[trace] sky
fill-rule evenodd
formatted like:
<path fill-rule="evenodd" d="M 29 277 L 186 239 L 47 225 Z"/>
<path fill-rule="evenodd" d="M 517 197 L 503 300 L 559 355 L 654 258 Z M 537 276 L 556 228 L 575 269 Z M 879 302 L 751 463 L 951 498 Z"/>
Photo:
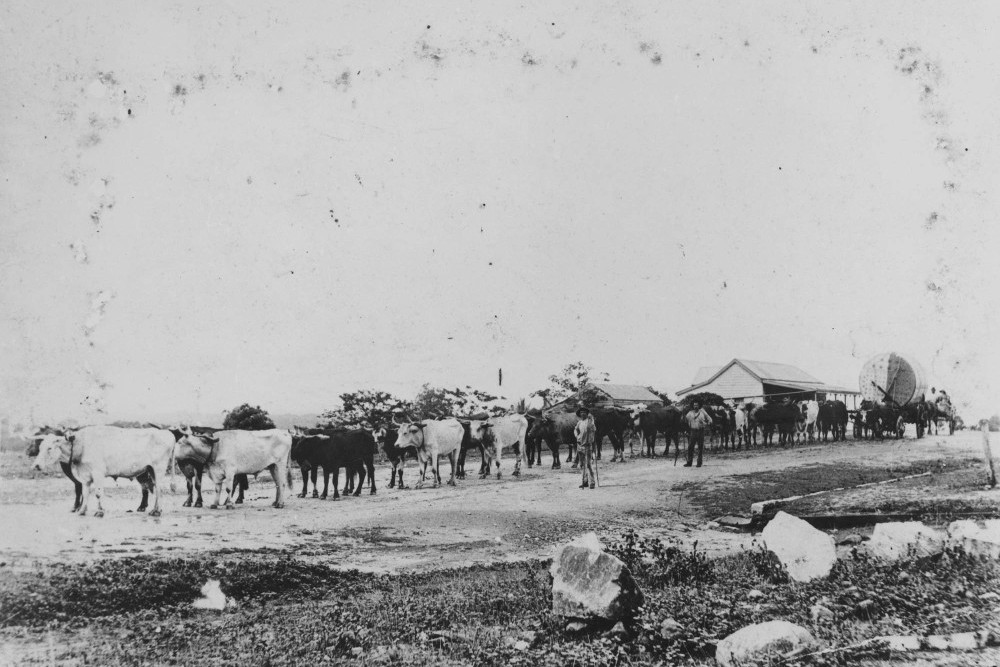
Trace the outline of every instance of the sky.
<path fill-rule="evenodd" d="M 72 418 L 90 423 L 179 412 L 215 413 L 247 401 L 277 412 L 317 412 L 335 406 L 340 392 L 376 387 L 409 398 L 423 384 L 476 387 L 516 398 L 547 385 L 547 376 L 580 359 L 619 382 L 646 384 L 671 393 L 690 384 L 698 368 L 741 358 L 793 364 L 829 383 L 855 387 L 864 361 L 888 350 L 910 354 L 969 419 L 1000 412 L 998 229 L 1000 6 L 990 2 L 552 2 L 532 7 L 513 2 L 313 2 L 37 3 L 3 0 L 0 11 L 0 413 L 38 423 Z"/>

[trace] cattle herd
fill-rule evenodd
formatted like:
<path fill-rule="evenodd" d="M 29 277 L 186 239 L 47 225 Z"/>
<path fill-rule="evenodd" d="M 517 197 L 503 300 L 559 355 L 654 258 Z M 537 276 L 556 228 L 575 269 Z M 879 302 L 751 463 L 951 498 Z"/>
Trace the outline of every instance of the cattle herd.
<path fill-rule="evenodd" d="M 211 508 L 230 507 L 243 502 L 249 476 L 268 471 L 276 484 L 275 508 L 284 507 L 286 489 L 292 485 L 291 467 L 298 466 L 303 477 L 300 498 L 308 495 L 311 480 L 313 498 L 328 498 L 329 478 L 333 474 L 333 500 L 339 499 L 339 470 L 345 469 L 345 492 L 359 496 L 366 480 L 371 494 L 377 493 L 373 462 L 379 445 L 393 468 L 388 487 L 404 489 L 404 464 L 409 458 L 418 461 L 419 487 L 429 481 L 435 488 L 441 484 L 440 460 L 445 456 L 450 462 L 449 486 L 464 478 L 466 454 L 477 449 L 480 461 L 479 476 L 482 480 L 493 473 L 501 479 L 504 452 L 514 454 L 512 475 L 519 476 L 523 466 L 541 465 L 543 444 L 551 453 L 553 469 L 561 468 L 561 449 L 565 446 L 566 462 L 577 466 L 574 413 L 549 410 L 470 419 L 440 416 L 430 419 L 398 419 L 375 430 L 343 428 L 305 428 L 258 430 L 227 430 L 194 426 L 167 428 L 151 424 L 144 428 L 89 426 L 77 429 L 43 428 L 33 434 L 28 450 L 38 470 L 59 466 L 75 487 L 74 511 L 86 515 L 92 493 L 96 498 L 96 516 L 103 516 L 102 500 L 104 479 L 123 477 L 139 481 L 142 495 L 139 511 L 146 511 L 150 492 L 154 497 L 151 515 L 160 515 L 161 482 L 180 469 L 187 481 L 186 507 L 202 507 L 202 478 L 206 472 L 216 487 Z M 713 421 L 712 434 L 718 447 L 734 449 L 773 445 L 775 433 L 782 447 L 809 440 L 845 440 L 851 415 L 843 401 L 785 401 L 704 406 Z M 603 440 L 608 437 L 613 447 L 611 462 L 625 462 L 625 444 L 640 440 L 640 455 L 655 458 L 658 436 L 665 440 L 664 457 L 673 442 L 676 462 L 682 435 L 687 433 L 686 402 L 664 406 L 597 407 L 591 411 L 596 427 L 595 457 L 600 460 Z M 878 409 L 864 406 L 853 414 L 855 437 L 882 437 L 884 431 Z M 322 495 L 317 485 L 319 469 L 323 471 Z"/>

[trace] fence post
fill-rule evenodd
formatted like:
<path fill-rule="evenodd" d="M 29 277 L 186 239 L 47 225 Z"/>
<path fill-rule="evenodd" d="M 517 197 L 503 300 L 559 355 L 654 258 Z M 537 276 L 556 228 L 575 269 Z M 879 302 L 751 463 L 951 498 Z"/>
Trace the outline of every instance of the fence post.
<path fill-rule="evenodd" d="M 989 423 L 985 421 L 981 425 L 982 435 L 988 482 L 990 488 L 994 488 L 997 484 L 997 479 L 989 439 Z"/>

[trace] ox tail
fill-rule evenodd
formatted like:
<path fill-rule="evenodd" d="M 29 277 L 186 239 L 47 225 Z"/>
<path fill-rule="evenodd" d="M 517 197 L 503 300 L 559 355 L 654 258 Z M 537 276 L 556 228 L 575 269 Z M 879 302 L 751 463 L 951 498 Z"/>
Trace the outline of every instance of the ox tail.
<path fill-rule="evenodd" d="M 286 461 L 286 482 L 287 488 L 291 489 L 294 483 L 292 473 L 292 462 L 290 449 Z M 315 487 L 315 481 L 314 484 Z"/>
<path fill-rule="evenodd" d="M 174 470 L 175 466 L 175 457 L 177 445 L 175 441 L 172 447 L 168 466 L 168 470 L 170 478 L 170 490 L 172 494 L 176 493 L 177 489 Z"/>

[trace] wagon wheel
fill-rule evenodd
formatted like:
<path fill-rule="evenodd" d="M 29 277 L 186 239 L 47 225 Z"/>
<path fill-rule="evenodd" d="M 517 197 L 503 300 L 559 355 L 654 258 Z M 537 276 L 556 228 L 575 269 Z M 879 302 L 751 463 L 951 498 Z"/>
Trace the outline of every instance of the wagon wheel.
<path fill-rule="evenodd" d="M 904 418 L 901 414 L 897 419 L 896 424 L 896 432 L 897 438 L 903 438 L 905 433 L 905 429 L 906 423 Z"/>

